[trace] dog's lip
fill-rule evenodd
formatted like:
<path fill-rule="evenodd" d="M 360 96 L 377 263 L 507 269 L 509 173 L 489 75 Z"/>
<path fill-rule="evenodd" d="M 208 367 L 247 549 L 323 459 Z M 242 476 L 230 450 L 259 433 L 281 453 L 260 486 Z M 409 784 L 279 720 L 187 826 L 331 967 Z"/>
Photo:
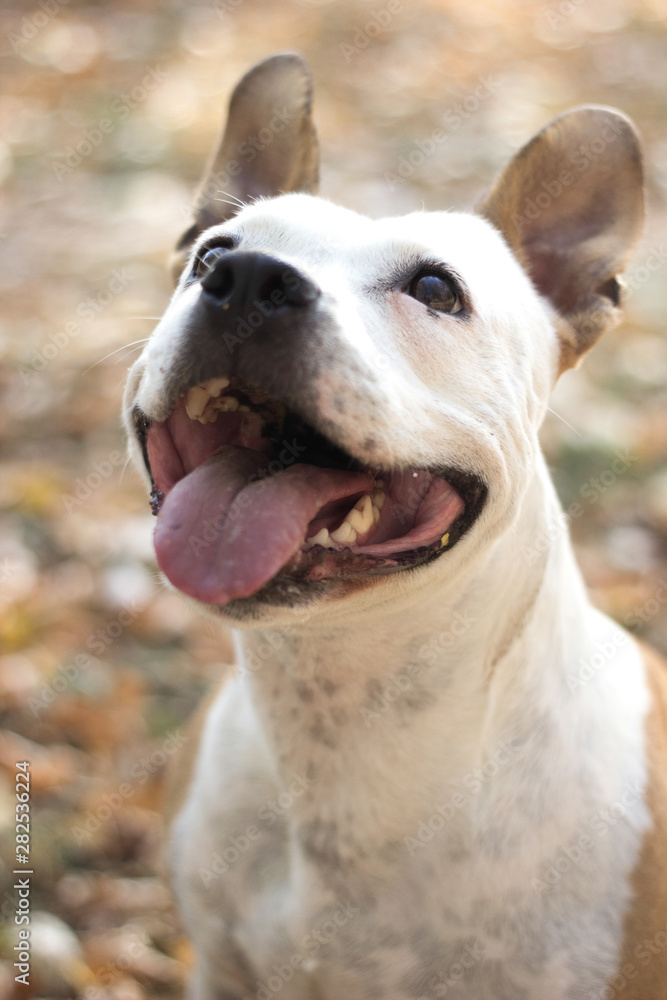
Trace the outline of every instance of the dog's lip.
<path fill-rule="evenodd" d="M 382 545 L 376 546 L 377 554 L 365 553 L 354 546 L 331 550 L 318 544 L 304 544 L 295 555 L 280 569 L 275 578 L 317 582 L 335 576 L 340 579 L 383 574 L 422 565 L 448 552 L 471 528 L 485 504 L 488 490 L 482 480 L 474 474 L 451 466 L 419 470 L 425 474 L 441 479 L 458 493 L 463 503 L 462 511 L 448 527 L 445 538 L 427 545 L 408 546 L 403 551 L 394 546 L 389 558 L 382 553 Z M 134 407 L 133 416 L 137 436 L 152 484 L 151 507 L 156 515 L 160 510 L 165 498 L 176 483 L 186 474 L 186 470 L 176 472 L 171 483 L 160 482 L 160 476 L 154 477 L 149 456 L 148 441 L 149 432 L 153 423 L 166 424 L 183 401 L 181 396 L 167 421 L 151 421 L 138 405 Z M 396 474 L 397 470 L 377 464 L 372 469 L 376 477 Z M 360 470 L 369 468 L 345 451 L 351 465 Z M 232 384 L 231 389 L 239 391 L 238 385 Z M 341 450 L 327 439 L 332 448 Z M 313 429 L 316 435 L 323 437 L 318 430 Z M 321 467 L 327 469 L 328 465 L 322 463 Z"/>
<path fill-rule="evenodd" d="M 469 530 L 477 519 L 486 503 L 488 492 L 487 484 L 474 473 L 451 466 L 427 467 L 427 471 L 451 484 L 461 496 L 466 508 L 451 528 L 448 550 Z M 148 428 L 154 423 L 139 406 L 135 405 L 132 410 L 132 418 L 144 463 L 151 482 L 150 506 L 152 511 L 156 516 L 165 494 L 156 484 L 151 467 L 147 447 Z M 377 462 L 377 471 L 389 474 L 397 470 L 393 467 Z M 353 456 L 354 461 L 360 461 Z M 437 554 L 443 554 L 444 549 Z"/>

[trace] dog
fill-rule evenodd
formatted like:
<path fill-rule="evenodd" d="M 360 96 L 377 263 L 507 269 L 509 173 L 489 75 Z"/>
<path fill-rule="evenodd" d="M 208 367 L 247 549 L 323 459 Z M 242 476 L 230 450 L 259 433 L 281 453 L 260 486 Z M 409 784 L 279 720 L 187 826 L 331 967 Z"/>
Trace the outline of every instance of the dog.
<path fill-rule="evenodd" d="M 174 251 L 175 296 L 129 375 L 124 410 L 131 451 L 151 488 L 157 561 L 167 580 L 197 608 L 234 627 L 238 668 L 199 714 L 172 787 L 169 863 L 183 919 L 196 953 L 189 995 L 196 1000 L 355 1000 L 453 997 L 457 1000 L 658 1000 L 667 996 L 667 675 L 662 661 L 589 603 L 537 437 L 552 387 L 620 317 L 623 271 L 640 237 L 644 211 L 641 142 L 629 118 L 609 107 L 580 106 L 552 120 L 516 154 L 473 212 L 421 212 L 374 221 L 320 198 L 309 72 L 301 57 L 277 54 L 251 69 L 234 89 L 225 130 L 195 199 L 192 224 Z"/>

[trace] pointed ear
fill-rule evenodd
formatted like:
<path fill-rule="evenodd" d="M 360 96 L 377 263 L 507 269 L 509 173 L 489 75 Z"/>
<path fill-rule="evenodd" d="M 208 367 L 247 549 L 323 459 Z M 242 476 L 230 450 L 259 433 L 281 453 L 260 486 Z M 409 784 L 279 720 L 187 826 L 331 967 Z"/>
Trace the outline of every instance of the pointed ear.
<path fill-rule="evenodd" d="M 271 57 L 252 67 L 236 85 L 230 101 L 226 127 L 205 171 L 193 205 L 193 222 L 178 242 L 172 261 L 172 272 L 178 277 L 187 258 L 189 247 L 202 231 L 233 216 L 239 207 L 229 202 L 243 202 L 261 196 L 270 196 L 297 191 L 313 193 L 317 190 L 319 166 L 317 139 L 311 116 L 312 82 L 307 64 L 297 53 L 282 53 Z"/>
<path fill-rule="evenodd" d="M 539 290 L 551 303 L 565 322 L 557 324 L 561 338 L 561 371 L 572 366 L 620 316 L 622 286 L 618 276 L 626 266 L 641 235 L 644 212 L 643 168 L 640 139 L 632 122 L 616 109 L 598 106 L 578 107 L 554 119 L 515 155 L 477 210 L 499 229 Z"/>

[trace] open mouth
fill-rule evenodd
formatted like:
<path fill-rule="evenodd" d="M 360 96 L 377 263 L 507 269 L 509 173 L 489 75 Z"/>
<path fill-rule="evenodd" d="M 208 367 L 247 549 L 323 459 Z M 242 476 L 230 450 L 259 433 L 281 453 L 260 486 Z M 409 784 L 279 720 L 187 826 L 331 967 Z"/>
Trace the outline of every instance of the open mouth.
<path fill-rule="evenodd" d="M 347 454 L 276 399 L 233 378 L 215 378 L 189 389 L 165 421 L 149 423 L 138 408 L 133 414 L 153 486 L 151 506 L 158 518 L 154 541 L 159 566 L 175 587 L 200 601 L 223 605 L 234 599 L 254 596 L 268 583 L 277 580 L 320 582 L 386 573 L 421 565 L 450 549 L 470 527 L 483 507 L 487 488 L 476 476 L 456 470 L 394 469 L 367 466 Z"/>

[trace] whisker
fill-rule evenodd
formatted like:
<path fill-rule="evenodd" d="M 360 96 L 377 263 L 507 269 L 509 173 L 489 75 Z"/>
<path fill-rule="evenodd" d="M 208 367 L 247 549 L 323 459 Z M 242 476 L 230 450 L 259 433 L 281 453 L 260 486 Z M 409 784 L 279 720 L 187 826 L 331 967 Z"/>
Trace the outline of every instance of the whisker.
<path fill-rule="evenodd" d="M 235 203 L 223 198 L 217 198 L 213 200 L 221 204 L 227 204 L 232 208 L 236 210 L 240 207 L 235 204 Z"/>
<path fill-rule="evenodd" d="M 145 320 L 158 321 L 163 317 L 159 316 L 150 316 L 134 315 L 132 316 L 127 316 L 117 317 L 118 320 L 127 322 L 135 320 Z"/>
<path fill-rule="evenodd" d="M 123 376 L 119 382 L 118 382 L 114 388 L 114 397 L 118 392 L 122 385 L 123 386 L 127 379 L 127 372 L 125 372 Z"/>
<path fill-rule="evenodd" d="M 124 476 L 127 470 L 129 465 L 131 464 L 132 458 L 131 456 L 128 456 L 124 464 L 120 474 L 119 480 L 119 484 L 123 483 Z"/>
<path fill-rule="evenodd" d="M 230 192 L 221 189 L 220 193 L 235 201 L 239 206 L 243 206 L 247 203 L 242 200 L 242 199 Z"/>
<path fill-rule="evenodd" d="M 141 346 L 147 342 L 150 338 L 143 338 L 143 339 L 127 344 L 121 346 L 114 350 L 104 357 L 99 359 L 81 374 L 85 375 L 98 365 L 109 359 L 109 358 L 122 351 L 133 350 L 137 351 Z"/>
<path fill-rule="evenodd" d="M 579 437 L 583 440 L 583 435 L 557 412 L 551 408 L 547 406 L 547 411 L 554 415 L 559 419 L 571 430 Z"/>
<path fill-rule="evenodd" d="M 244 202 L 240 199 L 229 192 L 221 191 L 220 196 L 213 199 L 214 201 L 227 204 L 233 207 L 241 209 L 245 207 L 247 203 Z"/>

